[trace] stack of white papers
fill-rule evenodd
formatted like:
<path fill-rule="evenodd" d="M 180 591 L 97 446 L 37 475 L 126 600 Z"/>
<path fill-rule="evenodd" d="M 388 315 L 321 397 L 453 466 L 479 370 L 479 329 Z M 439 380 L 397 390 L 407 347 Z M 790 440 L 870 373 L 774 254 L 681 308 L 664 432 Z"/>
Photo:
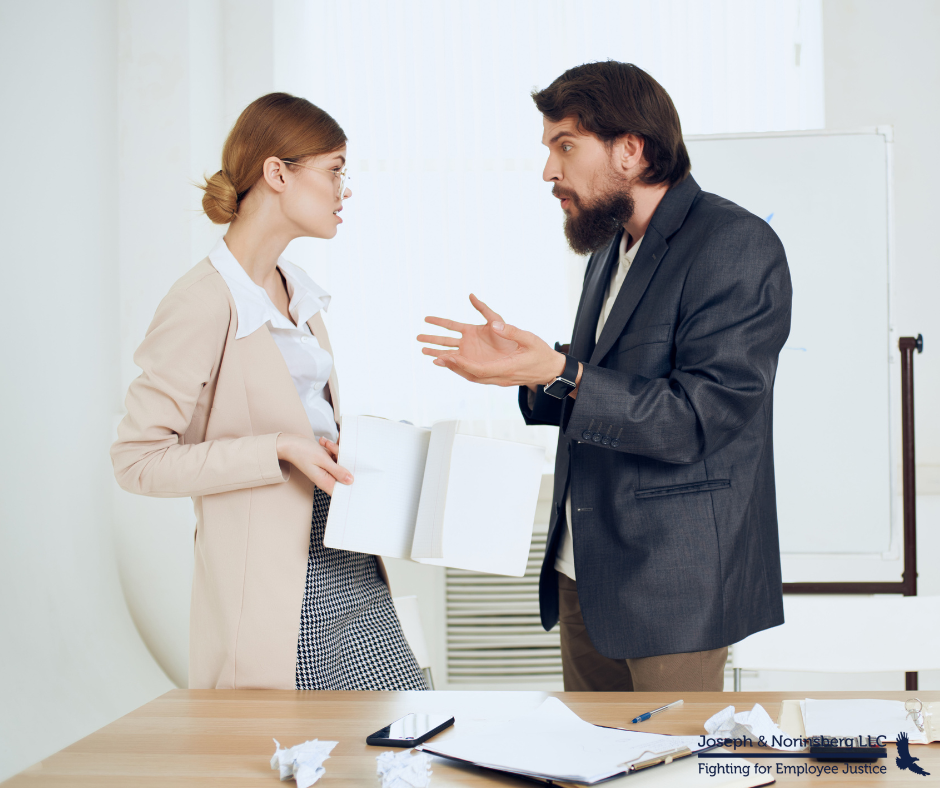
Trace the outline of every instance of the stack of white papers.
<path fill-rule="evenodd" d="M 806 699 L 801 702 L 806 737 L 810 738 L 820 736 L 843 738 L 885 736 L 885 741 L 894 742 L 899 733 L 906 733 L 911 743 L 928 743 L 929 739 L 926 732 L 918 730 L 913 720 L 909 716 L 902 701 L 869 699 L 834 699 L 824 700 Z"/>
<path fill-rule="evenodd" d="M 525 573 L 544 461 L 544 450 L 537 446 L 459 434 L 457 421 L 438 422 L 429 430 L 370 416 L 344 417 L 338 462 L 355 476 L 353 485 L 335 485 L 324 540 L 325 546 L 480 572 L 520 577 Z"/>
<path fill-rule="evenodd" d="M 603 728 L 583 721 L 557 698 L 548 698 L 539 708 L 514 720 L 491 723 L 462 724 L 460 718 L 448 734 L 418 747 L 429 753 L 471 762 L 476 765 L 543 779 L 594 783 L 628 771 L 633 764 L 687 749 L 694 752 L 699 749 L 700 736 L 680 737 Z"/>

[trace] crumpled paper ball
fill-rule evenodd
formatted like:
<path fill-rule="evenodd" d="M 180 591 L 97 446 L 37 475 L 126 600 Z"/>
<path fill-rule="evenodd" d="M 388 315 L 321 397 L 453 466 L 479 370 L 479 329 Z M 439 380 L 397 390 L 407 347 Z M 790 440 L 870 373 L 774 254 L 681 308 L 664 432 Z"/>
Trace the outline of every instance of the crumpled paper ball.
<path fill-rule="evenodd" d="M 409 750 L 399 752 L 387 751 L 377 756 L 377 774 L 382 780 L 382 788 L 425 788 L 429 785 L 431 772 L 430 756 L 422 752 L 413 753 Z"/>
<path fill-rule="evenodd" d="M 325 769 L 322 765 L 338 742 L 313 740 L 285 749 L 274 739 L 276 750 L 271 759 L 270 765 L 273 770 L 279 770 L 281 781 L 295 778 L 298 788 L 309 788 L 325 773 Z"/>
<path fill-rule="evenodd" d="M 735 713 L 735 706 L 729 706 L 716 713 L 703 724 L 709 735 L 717 738 L 738 739 L 751 738 L 756 746 L 761 735 L 767 745 L 779 750 L 794 751 L 805 749 L 800 744 L 796 743 L 779 728 L 760 704 L 755 704 L 751 710 Z M 791 744 L 783 745 L 784 740 Z"/>

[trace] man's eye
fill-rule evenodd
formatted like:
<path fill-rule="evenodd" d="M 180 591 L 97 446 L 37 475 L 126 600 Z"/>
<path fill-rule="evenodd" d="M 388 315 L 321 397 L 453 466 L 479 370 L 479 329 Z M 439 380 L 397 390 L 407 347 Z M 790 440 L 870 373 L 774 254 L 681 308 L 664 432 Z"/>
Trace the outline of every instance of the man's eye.
<path fill-rule="evenodd" d="M 565 153 L 566 152 L 573 147 L 569 144 L 564 144 L 562 145 L 562 149 Z"/>

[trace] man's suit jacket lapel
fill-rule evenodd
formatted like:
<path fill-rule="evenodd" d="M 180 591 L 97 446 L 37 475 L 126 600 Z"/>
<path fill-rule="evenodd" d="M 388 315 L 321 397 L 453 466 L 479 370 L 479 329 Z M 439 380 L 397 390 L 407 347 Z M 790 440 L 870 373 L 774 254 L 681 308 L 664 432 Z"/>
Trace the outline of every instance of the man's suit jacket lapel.
<path fill-rule="evenodd" d="M 620 336 L 623 329 L 639 302 L 668 247 L 667 243 L 651 225 L 643 239 L 639 250 L 625 278 L 599 338 L 592 352 L 589 363 L 598 364 Z"/>
<path fill-rule="evenodd" d="M 616 235 L 607 248 L 595 254 L 589 263 L 578 311 L 576 317 L 569 354 L 581 361 L 586 362 L 590 356 L 595 342 L 597 324 L 603 300 L 606 293 L 612 267 L 618 261 L 621 232 Z M 561 435 L 574 406 L 574 399 L 566 397 L 563 402 L 560 417 Z"/>
<path fill-rule="evenodd" d="M 599 364 L 615 343 L 638 305 L 662 259 L 669 249 L 668 240 L 681 226 L 691 206 L 701 189 L 690 175 L 684 180 L 667 191 L 656 210 L 644 237 L 636 257 L 624 281 L 599 338 L 591 353 L 589 364 Z"/>
<path fill-rule="evenodd" d="M 621 232 L 615 235 L 609 246 L 597 255 L 591 269 L 587 272 L 581 304 L 578 312 L 569 353 L 579 360 L 586 362 L 590 356 L 595 342 L 597 324 L 602 304 L 610 279 L 611 269 L 618 261 Z"/>

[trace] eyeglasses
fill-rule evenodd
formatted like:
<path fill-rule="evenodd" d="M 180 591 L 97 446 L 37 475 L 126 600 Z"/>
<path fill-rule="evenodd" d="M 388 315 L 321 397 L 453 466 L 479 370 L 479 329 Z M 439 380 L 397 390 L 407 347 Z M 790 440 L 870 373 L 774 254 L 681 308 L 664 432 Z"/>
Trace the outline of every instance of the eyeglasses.
<path fill-rule="evenodd" d="M 339 179 L 338 197 L 342 200 L 344 196 L 347 182 L 350 178 L 348 167 L 341 170 L 324 168 L 301 164 L 298 162 L 287 159 L 282 159 L 286 163 L 308 169 L 317 170 L 331 173 Z"/>

